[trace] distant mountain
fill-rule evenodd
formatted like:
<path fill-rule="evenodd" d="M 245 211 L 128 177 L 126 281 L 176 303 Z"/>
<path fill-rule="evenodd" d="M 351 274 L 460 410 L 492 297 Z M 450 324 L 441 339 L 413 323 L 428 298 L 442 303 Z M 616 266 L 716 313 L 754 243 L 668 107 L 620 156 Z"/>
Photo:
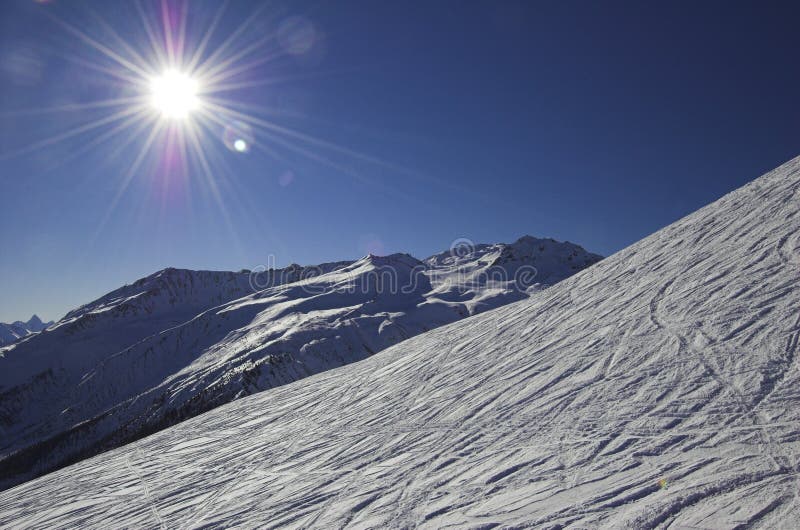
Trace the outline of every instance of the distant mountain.
<path fill-rule="evenodd" d="M 0 476 L 5 487 L 106 449 L 113 448 L 240 397 L 362 359 L 410 337 L 456 320 L 526 297 L 600 260 L 577 245 L 527 237 L 512 244 L 479 245 L 461 244 L 447 252 L 421 261 L 404 253 L 382 257 L 370 255 L 356 261 L 238 273 L 166 269 L 117 290 L 71 312 L 45 332 L 0 350 Z"/>
<path fill-rule="evenodd" d="M 367 359 L 232 402 L 139 441 L 0 493 L 0 526 L 28 528 L 308 528 L 797 529 L 800 521 L 800 164 L 800 157 L 591 267 L 527 299 L 410 338 Z M 299 295 L 293 283 L 242 298 L 194 319 L 181 338 L 158 339 L 118 366 L 133 374 L 174 352 L 176 343 L 187 346 L 179 355 L 198 360 L 166 383 L 162 407 L 194 384 L 207 390 L 239 377 L 260 388 L 274 377 L 313 370 L 333 353 L 333 364 L 366 355 L 358 344 L 381 346 L 415 331 L 421 322 L 443 321 L 452 315 L 424 291 L 429 287 L 421 279 L 418 288 L 395 300 L 377 296 Z M 474 289 L 461 308 L 487 299 L 478 286 L 499 290 L 505 281 L 470 276 L 489 262 L 518 269 L 535 258 L 546 269 L 539 240 L 494 250 L 481 246 L 456 258 L 433 257 L 432 266 L 465 267 L 454 279 Z M 365 259 L 313 281 L 314 286 L 360 281 L 380 260 Z M 200 335 L 224 325 L 240 326 L 210 349 Z M 578 257 L 554 242 L 555 263 L 573 264 Z M 430 285 L 446 299 L 455 299 L 444 279 Z M 410 257 L 388 257 L 405 271 L 416 269 Z M 420 300 L 436 309 L 417 317 Z M 191 336 L 200 341 L 195 351 L 186 344 Z"/>
<path fill-rule="evenodd" d="M 16 321 L 10 324 L 0 323 L 0 346 L 10 344 L 33 333 L 38 333 L 54 323 L 53 321 L 45 323 L 35 314 L 26 322 Z"/>
<path fill-rule="evenodd" d="M 530 236 L 524 236 L 513 243 L 484 244 L 474 245 L 467 241 L 462 241 L 449 250 L 423 260 L 429 269 L 428 275 L 434 290 L 427 295 L 430 300 L 455 302 L 463 304 L 471 314 L 479 312 L 525 298 L 540 288 L 553 285 L 600 260 L 600 256 L 588 252 L 578 245 L 567 242 L 559 242 L 551 238 L 541 239 Z"/>

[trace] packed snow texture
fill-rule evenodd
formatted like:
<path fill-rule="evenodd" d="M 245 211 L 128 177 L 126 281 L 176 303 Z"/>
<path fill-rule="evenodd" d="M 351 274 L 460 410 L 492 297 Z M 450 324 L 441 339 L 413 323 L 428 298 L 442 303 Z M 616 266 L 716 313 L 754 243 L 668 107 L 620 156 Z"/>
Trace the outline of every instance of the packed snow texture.
<path fill-rule="evenodd" d="M 365 360 L 238 400 L 141 440 L 0 493 L 0 525 L 35 527 L 222 527 L 366 527 L 527 526 L 548 527 L 795 528 L 800 520 L 798 457 L 800 446 L 800 375 L 797 363 L 800 323 L 800 159 L 796 159 L 735 192 L 534 297 L 416 336 Z"/>
<path fill-rule="evenodd" d="M 41 331 L 54 323 L 52 322 L 43 323 L 38 316 L 34 314 L 27 322 L 17 321 L 9 324 L 5 323 L 0 323 L 0 347 L 17 341 L 24 337 Z"/>
<path fill-rule="evenodd" d="M 304 268 L 297 265 L 250 274 L 167 269 L 117 290 L 70 313 L 47 331 L 0 351 L 0 487 L 9 487 L 38 475 L 147 435 L 230 401 L 365 358 L 407 338 L 487 309 L 519 300 L 600 260 L 576 245 L 526 236 L 513 244 L 467 245 L 421 262 L 408 255 L 368 256 L 353 262 L 330 263 Z M 265 288 L 253 294 L 252 284 Z"/>

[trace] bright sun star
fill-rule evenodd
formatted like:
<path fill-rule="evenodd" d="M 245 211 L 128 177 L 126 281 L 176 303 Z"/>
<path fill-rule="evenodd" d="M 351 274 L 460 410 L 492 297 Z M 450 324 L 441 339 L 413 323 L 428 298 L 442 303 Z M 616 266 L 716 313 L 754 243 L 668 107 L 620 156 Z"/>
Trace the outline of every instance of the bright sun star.
<path fill-rule="evenodd" d="M 198 82 L 184 73 L 174 70 L 168 70 L 161 75 L 152 79 L 150 83 L 152 105 L 161 112 L 164 117 L 172 119 L 184 119 L 199 106 L 198 87 Z"/>

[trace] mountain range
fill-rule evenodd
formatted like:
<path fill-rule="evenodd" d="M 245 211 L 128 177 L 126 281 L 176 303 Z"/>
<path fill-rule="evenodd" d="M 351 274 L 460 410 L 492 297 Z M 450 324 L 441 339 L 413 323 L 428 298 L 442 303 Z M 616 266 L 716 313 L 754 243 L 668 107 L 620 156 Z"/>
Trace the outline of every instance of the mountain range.
<path fill-rule="evenodd" d="M 386 348 L 431 329 L 530 296 L 601 260 L 577 245 L 526 236 L 511 244 L 474 245 L 462 240 L 451 249 L 422 261 L 405 254 L 366 256 L 360 260 L 252 271 L 222 272 L 167 269 L 120 288 L 71 312 L 43 332 L 0 349 L 0 486 L 7 487 L 84 458 L 130 442 L 231 401 L 366 358 Z"/>
<path fill-rule="evenodd" d="M 10 324 L 0 323 L 0 346 L 10 344 L 33 333 L 38 333 L 54 323 L 53 321 L 45 323 L 35 314 L 26 322 L 16 321 Z"/>

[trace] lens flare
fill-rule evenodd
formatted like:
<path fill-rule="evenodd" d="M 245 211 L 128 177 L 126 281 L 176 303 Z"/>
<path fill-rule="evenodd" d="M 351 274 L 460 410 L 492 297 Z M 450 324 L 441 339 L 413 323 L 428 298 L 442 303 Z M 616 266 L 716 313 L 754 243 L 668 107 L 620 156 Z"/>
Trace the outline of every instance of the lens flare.
<path fill-rule="evenodd" d="M 230 150 L 237 153 L 245 153 L 249 151 L 253 141 L 253 132 L 251 127 L 245 123 L 237 120 L 233 120 L 225 126 L 222 136 L 223 143 Z"/>

